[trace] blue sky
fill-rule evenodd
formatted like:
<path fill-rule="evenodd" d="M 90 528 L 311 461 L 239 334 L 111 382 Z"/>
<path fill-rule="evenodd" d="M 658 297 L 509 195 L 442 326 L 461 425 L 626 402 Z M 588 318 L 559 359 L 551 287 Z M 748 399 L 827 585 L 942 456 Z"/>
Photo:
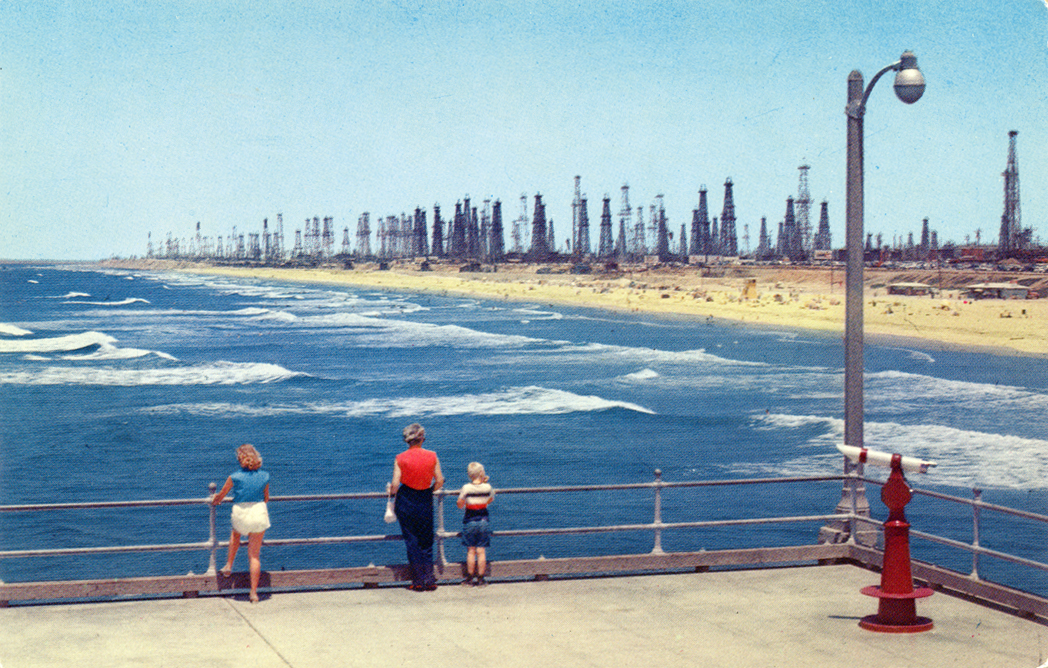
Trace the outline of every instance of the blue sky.
<path fill-rule="evenodd" d="M 1009 130 L 1017 130 L 1023 223 L 1048 242 L 1048 11 L 1043 0 L 886 3 L 797 0 L 793 2 L 427 2 L 232 2 L 196 0 L 160 2 L 1 1 L 0 15 L 0 258 L 96 259 L 145 253 L 147 235 L 190 237 L 198 220 L 205 235 L 255 231 L 282 212 L 288 238 L 306 218 L 331 216 L 354 234 L 359 213 L 382 216 L 440 205 L 447 216 L 462 197 L 502 199 L 506 221 L 518 215 L 520 194 L 542 193 L 561 244 L 570 234 L 574 175 L 581 175 L 591 221 L 599 220 L 601 198 L 608 193 L 617 212 L 622 184 L 630 184 L 631 205 L 647 206 L 662 193 L 672 230 L 689 221 L 702 184 L 708 188 L 711 213 L 720 214 L 725 178 L 732 178 L 740 242 L 747 224 L 752 248 L 763 216 L 773 230 L 798 187 L 798 166 L 808 164 L 812 199 L 827 200 L 835 246 L 843 245 L 846 79 L 853 68 L 868 78 L 910 48 L 929 82 L 924 98 L 910 107 L 894 98 L 890 73 L 873 90 L 866 114 L 866 228 L 886 238 L 918 232 L 925 216 L 942 241 L 995 240 L 1001 215 Z"/>

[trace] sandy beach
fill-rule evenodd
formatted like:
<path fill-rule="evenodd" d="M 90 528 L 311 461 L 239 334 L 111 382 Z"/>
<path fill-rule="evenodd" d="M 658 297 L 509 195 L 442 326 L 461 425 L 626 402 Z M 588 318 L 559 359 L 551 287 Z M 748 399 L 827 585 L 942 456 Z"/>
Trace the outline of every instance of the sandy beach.
<path fill-rule="evenodd" d="M 543 304 L 556 304 L 693 318 L 697 320 L 722 319 L 750 325 L 810 329 L 844 334 L 844 268 L 744 266 L 659 268 L 625 267 L 616 272 L 568 273 L 568 265 L 499 264 L 495 271 L 461 272 L 459 264 L 430 262 L 428 271 L 422 270 L 420 261 L 391 262 L 386 270 L 365 262 L 350 270 L 335 267 L 303 268 L 232 267 L 158 260 L 108 261 L 109 266 L 340 285 Z M 1048 299 L 1007 300 L 963 298 L 963 287 L 976 283 L 1019 281 L 1044 295 L 1048 290 L 1047 275 L 925 270 L 895 271 L 874 269 L 865 271 L 865 330 L 869 341 L 918 339 L 933 347 L 974 349 L 1001 354 L 1048 356 Z M 935 297 L 889 295 L 887 285 L 905 282 L 921 282 L 938 288 Z"/>

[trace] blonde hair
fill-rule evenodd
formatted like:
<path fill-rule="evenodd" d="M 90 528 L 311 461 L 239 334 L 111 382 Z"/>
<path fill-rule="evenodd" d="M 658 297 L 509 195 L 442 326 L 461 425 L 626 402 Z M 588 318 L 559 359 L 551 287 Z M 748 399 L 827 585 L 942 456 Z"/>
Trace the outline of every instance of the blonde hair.
<path fill-rule="evenodd" d="M 467 474 L 470 480 L 473 481 L 480 479 L 481 484 L 489 481 L 489 477 L 486 475 L 484 467 L 480 462 L 471 462 L 467 467 Z"/>
<path fill-rule="evenodd" d="M 243 444 L 237 448 L 236 455 L 239 463 L 242 468 L 248 470 L 256 470 L 260 468 L 262 464 L 262 458 L 256 449 L 250 444 Z"/>

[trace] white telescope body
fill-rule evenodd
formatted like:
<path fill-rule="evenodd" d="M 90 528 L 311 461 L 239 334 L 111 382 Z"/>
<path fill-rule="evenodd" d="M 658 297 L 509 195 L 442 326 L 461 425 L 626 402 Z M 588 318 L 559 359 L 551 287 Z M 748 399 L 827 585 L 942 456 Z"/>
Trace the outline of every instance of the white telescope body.
<path fill-rule="evenodd" d="M 837 449 L 846 457 L 856 463 L 863 462 L 877 466 L 890 467 L 894 454 L 853 446 L 838 444 Z M 912 457 L 902 456 L 900 464 L 903 471 L 918 473 L 927 473 L 928 468 L 936 466 L 937 463 Z"/>

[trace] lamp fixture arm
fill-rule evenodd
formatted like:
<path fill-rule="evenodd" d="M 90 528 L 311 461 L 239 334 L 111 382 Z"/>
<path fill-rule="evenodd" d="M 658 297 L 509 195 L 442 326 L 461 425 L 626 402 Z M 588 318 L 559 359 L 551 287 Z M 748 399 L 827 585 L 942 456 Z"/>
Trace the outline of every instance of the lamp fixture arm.
<path fill-rule="evenodd" d="M 853 100 L 848 106 L 847 110 L 847 115 L 856 119 L 862 119 L 864 115 L 867 100 L 874 86 L 881 77 L 889 71 L 898 71 L 902 69 L 902 59 L 883 68 L 875 74 L 866 87 L 861 100 L 857 101 Z"/>

